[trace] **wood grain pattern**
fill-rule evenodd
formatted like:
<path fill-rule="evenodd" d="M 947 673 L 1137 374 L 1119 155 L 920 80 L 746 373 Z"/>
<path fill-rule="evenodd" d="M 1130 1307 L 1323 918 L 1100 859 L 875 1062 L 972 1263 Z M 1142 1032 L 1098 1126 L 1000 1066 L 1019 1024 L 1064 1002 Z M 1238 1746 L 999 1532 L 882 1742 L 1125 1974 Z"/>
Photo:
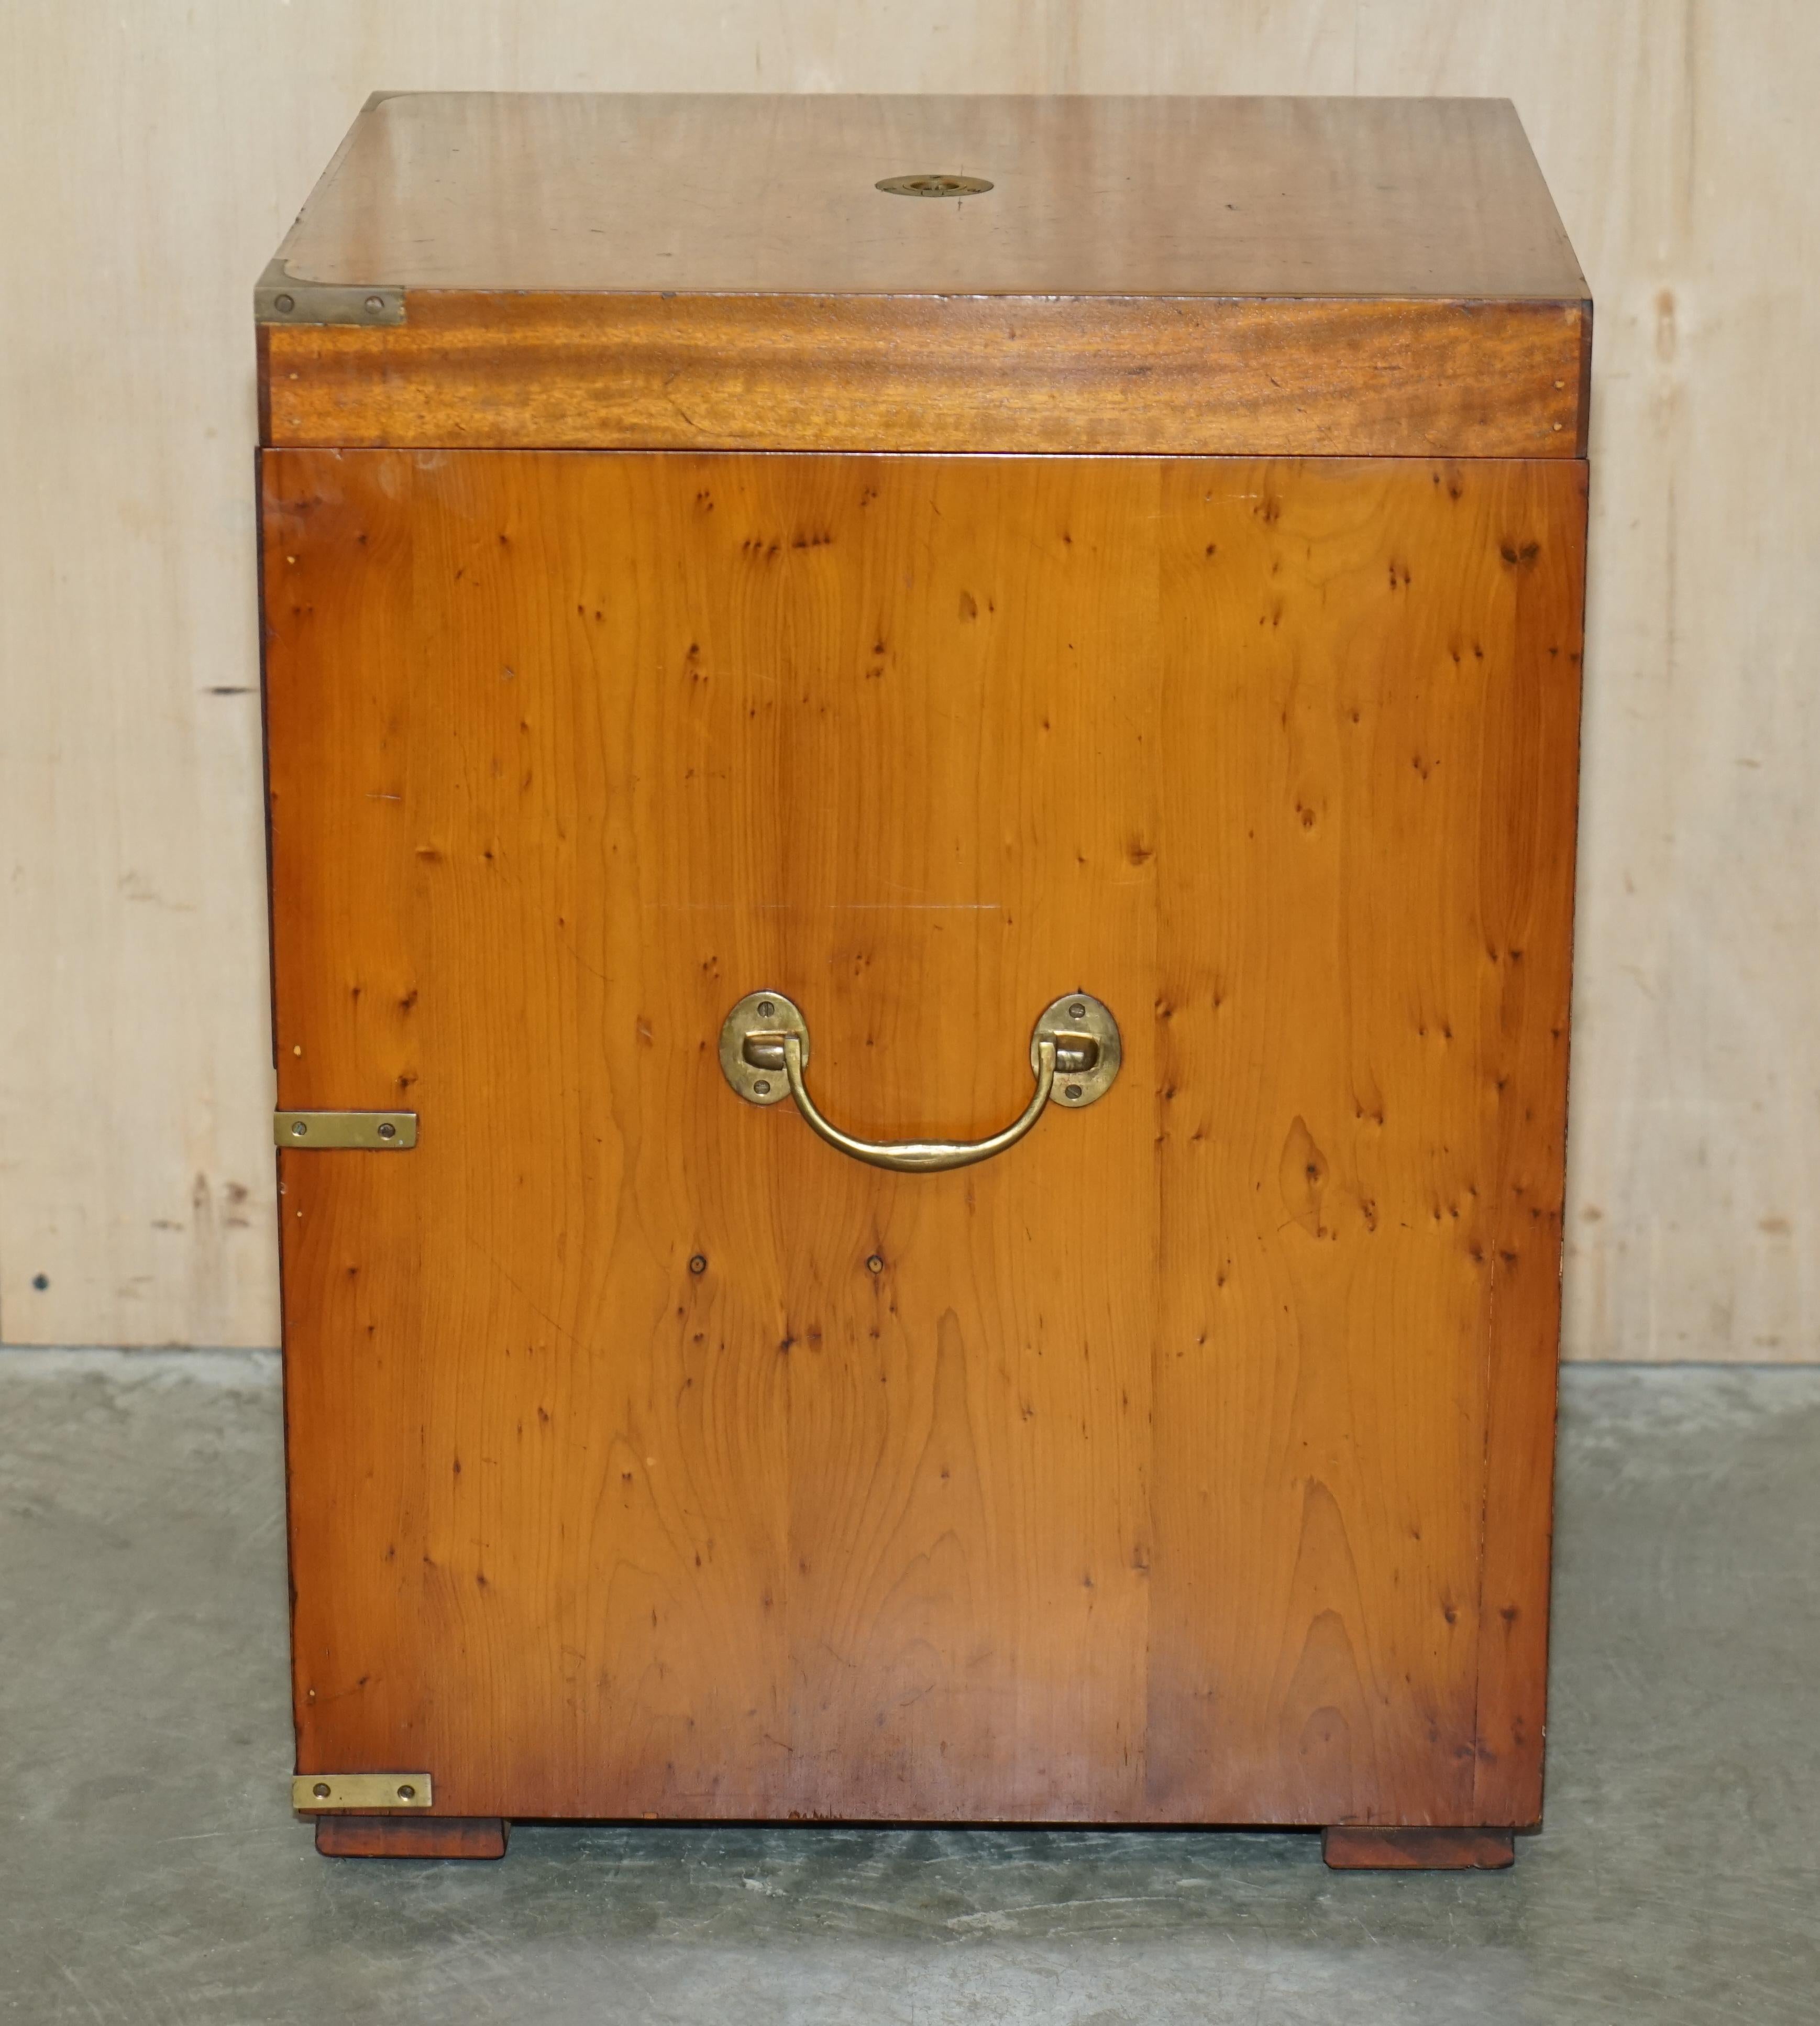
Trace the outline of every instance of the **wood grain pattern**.
<path fill-rule="evenodd" d="M 1077 297 L 1059 299 L 430 293 L 412 296 L 403 327 L 267 326 L 260 335 L 264 440 L 278 446 L 817 449 L 925 452 L 1577 456 L 1583 452 L 1590 311 L 1582 303 Z"/>
<path fill-rule="evenodd" d="M 1144 1177 L 1150 1130 L 1141 1105 L 1048 1121 L 1022 1162 L 920 1188 L 832 1157 L 792 1120 L 741 1107 L 720 1084 L 713 1044 L 728 1004 L 757 984 L 779 985 L 810 1011 L 823 1102 L 861 1131 L 972 1133 L 1026 1089 L 1028 1022 L 1055 993 L 1085 979 L 1129 1007 L 1148 992 L 1147 882 L 1127 856 L 1145 789 L 1144 702 L 1155 658 L 1125 630 L 1151 557 L 1145 471 L 957 467 L 720 460 L 350 458 L 270 461 L 288 475 L 270 580 L 281 1089 L 408 1089 L 426 1122 L 418 1151 L 392 1167 L 285 1160 L 287 1271 L 297 1295 L 291 1404 L 304 1748 L 336 1760 L 400 1726 L 429 1765 L 469 1764 L 448 1794 L 467 1813 L 477 1781 L 530 1813 L 954 1814 L 964 1804 L 1033 1815 L 1122 1777 L 1143 1641 L 1141 1426 L 1147 1395 L 1154 1205 L 1131 1189 L 1113 1248 L 1078 1254 L 1033 1222 L 1032 1205 L 1081 1199 L 1081 1161 Z M 385 1623 L 408 1646 L 376 1663 L 369 1641 Z M 334 680 L 358 642 L 371 675 Z M 904 1279 L 901 1254 L 949 1263 Z M 426 1434 L 394 1464 L 394 1430 Z"/>
<path fill-rule="evenodd" d="M 1558 1203 L 1564 988 L 1583 471 L 1558 462 L 1452 464 L 274 451 L 264 462 L 280 1103 L 417 1108 L 414 1153 L 282 1156 L 299 1766 L 306 1771 L 422 1763 L 462 1814 L 1472 1823 L 1482 1734 L 1520 1811 L 1536 1786 L 1541 1674 L 1481 1660 L 1483 1610 L 1514 1602 L 1528 1643 L 1546 1619 L 1547 1484 L 1487 1474 L 1487 1439 L 1520 1456 L 1553 1393 L 1548 1205 Z M 713 1047 L 726 1006 L 768 983 L 805 1007 L 830 1113 L 863 1133 L 971 1135 L 1002 1122 L 1026 1089 L 1029 1020 L 1057 989 L 1093 989 L 1121 1018 L 1127 1063 L 1112 1096 L 979 1170 L 899 1177 L 859 1167 L 725 1090 Z M 1506 1246 L 1535 1270 L 1518 1309 L 1494 1301 Z"/>
<path fill-rule="evenodd" d="M 1581 301 L 1586 286 L 1513 108 L 1505 100 L 940 94 L 514 92 L 380 93 L 370 100 L 279 252 L 294 277 L 417 291 L 910 296 L 1383 297 Z M 963 201 L 908 200 L 878 191 L 879 179 L 942 169 L 990 179 L 992 191 Z"/>
<path fill-rule="evenodd" d="M 1483 1210 L 1490 1309 L 1473 1816 L 1480 1823 L 1531 1825 L 1541 1819 L 1555 1424 L 1557 1347 L 1560 1325 L 1572 925 L 1575 910 L 1586 487 L 1584 468 L 1544 503 L 1507 513 L 1498 532 L 1499 596 L 1513 615 L 1520 676 L 1490 697 L 1485 740 L 1499 772 L 1499 790 L 1484 804 L 1475 846 L 1480 879 L 1477 919 L 1497 974 L 1495 1010 L 1489 1007 L 1485 1062 L 1505 1125 Z"/>
<path fill-rule="evenodd" d="M 1514 1836 L 1509 1829 L 1465 1828 L 1361 1828 L 1332 1825 L 1323 1832 L 1322 1850 L 1324 1862 L 1331 1869 L 1379 1870 L 1502 1869 L 1515 1862 Z"/>
<path fill-rule="evenodd" d="M 280 253 L 298 277 L 403 287 L 407 322 L 394 328 L 274 323 L 261 334 L 262 420 L 267 442 L 286 446 L 817 449 L 967 453 L 1582 455 L 1590 316 L 1585 285 L 1511 108 L 1499 101 L 429 94 L 385 94 L 367 106 Z M 890 197 L 874 184 L 913 160 L 984 162 L 993 189 L 953 204 Z"/>
<path fill-rule="evenodd" d="M 1153 1608 L 1184 1663 L 1152 1682 L 1149 1779 L 1155 1796 L 1209 1792 L 1216 1819 L 1529 1821 L 1539 1811 L 1541 1672 L 1476 1654 L 1487 1607 L 1510 1614 L 1526 1663 L 1544 1646 L 1576 741 L 1584 473 L 1531 465 L 1165 468 L 1166 654 L 1164 750 L 1196 758 L 1166 775 L 1167 831 L 1200 835 L 1163 886 L 1160 926 L 1163 1335 L 1158 1371 Z M 1479 1814 L 1475 1774 L 1493 1735 L 1507 1816 Z M 1221 1761 L 1221 1740 L 1234 1726 L 1272 1748 Z M 1532 1267 L 1540 1287 L 1512 1306 L 1501 1290 Z M 1483 1593 L 1492 1535 L 1501 1589 Z"/>

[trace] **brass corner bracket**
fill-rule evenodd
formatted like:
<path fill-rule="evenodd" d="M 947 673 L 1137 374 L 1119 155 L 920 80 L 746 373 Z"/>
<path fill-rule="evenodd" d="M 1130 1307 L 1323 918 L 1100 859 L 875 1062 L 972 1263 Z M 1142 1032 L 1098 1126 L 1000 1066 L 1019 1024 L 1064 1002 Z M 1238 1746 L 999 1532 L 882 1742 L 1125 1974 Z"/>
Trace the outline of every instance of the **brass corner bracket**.
<path fill-rule="evenodd" d="M 292 1781 L 293 1809 L 300 1814 L 341 1810 L 396 1810 L 429 1809 L 433 1804 L 433 1777 L 427 1771 L 376 1774 L 322 1774 L 297 1775 Z"/>
<path fill-rule="evenodd" d="M 418 1114 L 410 1111 L 280 1111 L 274 1113 L 274 1141 L 276 1147 L 296 1151 L 407 1151 L 417 1145 Z"/>
<path fill-rule="evenodd" d="M 254 293 L 255 319 L 262 325 L 356 325 L 381 327 L 403 326 L 407 321 L 404 290 L 396 285 L 325 283 L 292 276 L 282 257 L 274 257 L 257 283 Z"/>

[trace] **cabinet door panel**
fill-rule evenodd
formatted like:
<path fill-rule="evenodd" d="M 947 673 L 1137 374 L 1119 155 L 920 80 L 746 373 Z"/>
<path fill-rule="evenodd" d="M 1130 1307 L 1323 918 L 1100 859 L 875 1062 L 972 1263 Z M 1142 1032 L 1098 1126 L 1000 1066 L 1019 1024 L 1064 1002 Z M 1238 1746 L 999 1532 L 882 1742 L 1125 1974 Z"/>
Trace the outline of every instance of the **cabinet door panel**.
<path fill-rule="evenodd" d="M 300 1763 L 305 1770 L 427 1767 L 440 1811 L 471 1814 L 1475 1820 L 1482 1569 L 1521 1605 L 1491 1642 L 1521 1737 L 1501 1760 L 1520 1801 L 1538 1732 L 1546 1451 L 1532 1435 L 1551 1398 L 1581 503 L 1578 467 L 615 454 L 269 452 L 265 577 L 279 1102 L 289 1108 L 408 1106 L 421 1114 L 410 1154 L 281 1155 Z M 1118 1016 L 1126 1065 L 1091 1110 L 1051 1114 L 1011 1153 L 979 1168 L 899 1177 L 859 1166 L 725 1088 L 715 1050 L 727 1007 L 771 986 L 802 1007 L 826 1109 L 879 1137 L 977 1136 L 1017 1111 L 1032 1019 L 1057 993 L 1086 989 Z M 1520 1423 L 1532 1468 L 1498 1490 L 1486 1452 Z"/>

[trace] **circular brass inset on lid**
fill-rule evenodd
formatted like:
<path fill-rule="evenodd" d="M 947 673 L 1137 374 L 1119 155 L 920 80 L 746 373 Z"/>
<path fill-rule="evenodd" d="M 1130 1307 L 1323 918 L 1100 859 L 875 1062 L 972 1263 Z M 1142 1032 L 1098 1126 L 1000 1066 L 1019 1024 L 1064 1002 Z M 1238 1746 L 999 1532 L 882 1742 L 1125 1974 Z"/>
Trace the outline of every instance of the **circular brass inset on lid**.
<path fill-rule="evenodd" d="M 893 177 L 879 180 L 874 187 L 883 193 L 911 197 L 938 198 L 974 195 L 990 191 L 995 186 L 990 180 L 947 173 L 923 173 Z"/>

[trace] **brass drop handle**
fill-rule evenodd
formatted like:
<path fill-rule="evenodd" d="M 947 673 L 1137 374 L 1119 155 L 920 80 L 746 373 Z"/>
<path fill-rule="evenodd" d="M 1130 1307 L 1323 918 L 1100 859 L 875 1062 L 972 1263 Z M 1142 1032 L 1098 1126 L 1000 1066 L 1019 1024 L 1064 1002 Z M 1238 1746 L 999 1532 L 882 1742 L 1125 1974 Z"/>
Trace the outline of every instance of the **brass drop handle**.
<path fill-rule="evenodd" d="M 1020 1117 L 999 1132 L 977 1141 L 871 1142 L 845 1133 L 823 1117 L 807 1089 L 804 1075 L 811 1052 L 807 1023 L 797 1005 L 780 992 L 757 992 L 742 999 L 728 1015 L 720 1035 L 720 1059 L 728 1083 L 745 1100 L 764 1107 L 791 1097 L 805 1123 L 827 1143 L 864 1163 L 895 1171 L 928 1173 L 968 1166 L 1004 1151 L 1026 1136 L 1052 1101 L 1068 1108 L 1083 1108 L 1104 1094 L 1115 1079 L 1122 1059 L 1119 1032 L 1110 1010 L 1089 993 L 1072 993 L 1056 1000 L 1040 1015 L 1032 1033 L 1030 1053 L 1037 1087 Z"/>

